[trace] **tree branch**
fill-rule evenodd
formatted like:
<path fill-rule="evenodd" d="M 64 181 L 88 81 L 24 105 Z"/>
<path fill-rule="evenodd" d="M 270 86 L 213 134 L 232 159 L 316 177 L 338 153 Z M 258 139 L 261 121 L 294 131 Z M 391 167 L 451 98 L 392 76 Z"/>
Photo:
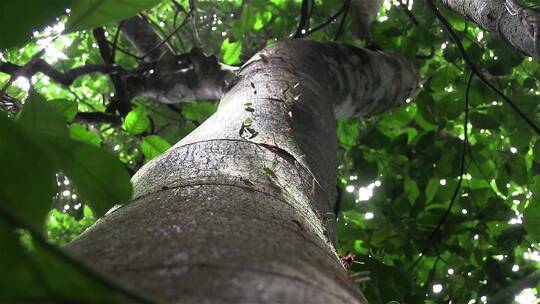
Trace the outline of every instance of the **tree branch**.
<path fill-rule="evenodd" d="M 108 112 L 113 112 L 117 109 L 121 116 L 125 116 L 131 109 L 130 96 L 128 96 L 124 82 L 121 76 L 113 73 L 108 73 L 109 77 L 110 77 L 114 87 L 115 91 L 115 96 L 111 101 L 111 103 L 108 109 Z M 98 45 L 101 56 L 104 62 L 108 66 L 116 66 L 115 62 L 115 58 L 113 56 L 113 51 L 110 46 L 105 36 L 105 32 L 103 28 L 95 28 L 92 32 L 95 39 Z"/>
<path fill-rule="evenodd" d="M 0 61 L 0 72 L 1 72 L 11 75 L 16 75 L 19 77 L 23 77 L 30 78 L 39 72 L 40 72 L 52 79 L 52 80 L 65 86 L 70 86 L 75 80 L 77 78 L 81 76 L 93 73 L 113 74 L 120 73 L 126 73 L 126 70 L 121 67 L 116 65 L 110 66 L 91 64 L 75 68 L 63 73 L 57 70 L 44 60 L 42 59 L 36 59 L 29 67 L 22 66 L 8 62 L 4 62 Z"/>
<path fill-rule="evenodd" d="M 122 122 L 121 117 L 116 115 L 100 112 L 78 112 L 74 119 L 75 122 L 79 122 L 92 124 L 107 123 L 111 124 L 112 127 L 117 127 L 121 126 Z"/>

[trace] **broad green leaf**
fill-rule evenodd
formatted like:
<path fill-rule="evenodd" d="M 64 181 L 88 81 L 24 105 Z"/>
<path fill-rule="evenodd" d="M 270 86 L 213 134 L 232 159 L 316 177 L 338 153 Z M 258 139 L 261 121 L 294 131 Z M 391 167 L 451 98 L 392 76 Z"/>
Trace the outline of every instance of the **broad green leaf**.
<path fill-rule="evenodd" d="M 144 138 L 141 143 L 141 148 L 143 153 L 148 160 L 152 159 L 158 156 L 164 152 L 171 147 L 170 143 L 169 143 L 164 139 L 156 135 L 151 135 Z"/>
<path fill-rule="evenodd" d="M 473 125 L 474 126 L 481 129 L 495 129 L 499 127 L 500 126 L 500 122 L 496 121 L 494 118 L 489 115 L 484 114 L 480 113 L 473 113 L 471 114 L 470 115 L 470 120 Z"/>
<path fill-rule="evenodd" d="M 355 146 L 358 139 L 358 128 L 356 120 L 348 120 L 338 119 L 337 133 L 339 142 L 346 146 Z"/>
<path fill-rule="evenodd" d="M 0 206 L 8 210 L 25 221 L 34 228 L 40 231 L 43 227 L 43 221 L 52 203 L 52 198 L 56 190 L 54 176 L 55 171 L 52 162 L 40 144 L 22 128 L 6 117 L 0 111 L 0 185 Z"/>
<path fill-rule="evenodd" d="M 439 187 L 439 180 L 435 178 L 431 178 L 428 183 L 425 190 L 426 196 L 426 203 L 429 203 L 435 196 Z"/>
<path fill-rule="evenodd" d="M 205 101 L 193 103 L 186 103 L 182 108 L 182 112 L 185 118 L 192 121 L 204 121 L 209 117 L 216 111 L 217 107 L 217 103 Z"/>
<path fill-rule="evenodd" d="M 31 94 L 27 101 L 17 122 L 39 140 L 39 144 L 47 151 L 51 160 L 46 162 L 51 164 L 55 169 L 63 171 L 74 183 L 82 198 L 88 200 L 98 216 L 102 215 L 112 206 L 128 201 L 131 197 L 132 189 L 129 176 L 124 167 L 113 155 L 100 148 L 69 138 L 64 118 L 47 102 L 37 94 Z M 71 130 L 75 130 L 76 134 L 82 134 L 81 129 L 73 126 Z"/>
<path fill-rule="evenodd" d="M 240 63 L 240 55 L 242 50 L 242 46 L 241 41 L 231 42 L 230 43 L 228 38 L 222 42 L 221 49 L 221 54 L 223 59 L 223 63 L 233 65 Z"/>
<path fill-rule="evenodd" d="M 407 178 L 404 182 L 404 186 L 406 193 L 408 199 L 410 203 L 414 203 L 418 197 L 420 193 L 419 189 L 416 182 L 414 180 Z"/>
<path fill-rule="evenodd" d="M 115 205 L 125 203 L 131 198 L 132 188 L 130 181 L 130 177 L 122 163 L 112 154 L 100 148 L 67 138 L 63 140 L 57 140 L 51 143 L 59 155 L 62 170 L 74 183 L 78 192 L 82 198 L 88 200 L 90 205 L 98 218 Z"/>
<path fill-rule="evenodd" d="M 70 136 L 72 139 L 87 143 L 99 147 L 101 144 L 101 138 L 95 133 L 87 129 L 87 128 L 80 124 L 72 124 L 69 128 L 69 132 Z"/>
<path fill-rule="evenodd" d="M 361 141 L 360 139 L 360 144 L 366 145 L 367 146 L 371 148 L 380 149 L 386 147 L 390 142 L 390 138 L 382 133 L 377 129 L 374 129 L 364 135 L 360 135 Z"/>
<path fill-rule="evenodd" d="M 71 31 L 90 30 L 113 22 L 122 20 L 134 15 L 144 10 L 147 10 L 160 3 L 163 0 L 80 0 L 75 2 L 71 9 L 71 14 L 66 25 L 66 30 Z"/>
<path fill-rule="evenodd" d="M 18 230 L 14 232 L 14 228 L 20 227 L 7 224 L 0 213 L 0 238 L 2 242 L 2 249 L 0 253 L 0 264 L 3 274 L 0 278 L 1 286 L 11 286 L 11 288 L 0 288 L 0 302 L 5 303 L 27 303 L 29 298 L 34 300 L 29 302 L 48 302 L 52 299 L 64 298 L 77 303 L 125 303 L 126 299 L 120 297 L 117 291 L 91 277 L 80 267 L 74 266 L 74 262 L 68 262 L 64 256 L 58 254 L 61 250 L 52 250 L 35 241 L 29 233 L 22 233 Z"/>
<path fill-rule="evenodd" d="M 253 24 L 253 28 L 256 32 L 257 31 L 263 28 L 267 22 L 268 23 L 272 18 L 272 12 L 270 11 L 265 11 L 262 13 L 258 12 L 256 15 L 255 19 L 255 23 Z"/>
<path fill-rule="evenodd" d="M 29 132 L 39 137 L 48 136 L 57 137 L 55 136 L 64 137 L 68 137 L 68 132 L 66 126 L 64 117 L 54 109 L 54 107 L 48 102 L 44 100 L 42 96 L 32 92 L 28 98 L 18 119 L 18 123 Z"/>
<path fill-rule="evenodd" d="M 149 121 L 147 110 L 143 107 L 137 107 L 129 112 L 125 118 L 123 125 L 126 131 L 133 135 L 137 135 L 145 132 L 148 128 L 150 124 L 150 119 Z"/>
<path fill-rule="evenodd" d="M 0 3 L 0 49 L 20 46 L 31 39 L 33 30 L 41 30 L 48 24 L 52 24 L 56 18 L 64 14 L 66 9 L 71 4 L 72 0 L 48 0 L 44 1 L 26 0 L 2 0 Z"/>

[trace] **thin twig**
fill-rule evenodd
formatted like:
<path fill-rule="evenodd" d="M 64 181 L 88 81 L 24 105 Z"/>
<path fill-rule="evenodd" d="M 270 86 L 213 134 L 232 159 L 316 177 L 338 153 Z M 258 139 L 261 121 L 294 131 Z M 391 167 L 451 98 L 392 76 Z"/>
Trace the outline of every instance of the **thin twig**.
<path fill-rule="evenodd" d="M 142 56 L 143 59 L 147 57 L 153 52 L 158 49 L 163 45 L 168 42 L 168 40 L 180 30 L 187 22 L 193 16 L 194 12 L 194 6 L 190 6 L 190 9 L 188 13 L 181 24 L 173 31 L 169 34 L 158 44 L 152 48 Z"/>
<path fill-rule="evenodd" d="M 323 28 L 329 24 L 334 21 L 345 11 L 347 3 L 343 3 L 345 4 L 342 6 L 338 12 L 337 12 L 324 22 L 307 31 L 305 35 L 306 36 L 307 36 Z"/>
<path fill-rule="evenodd" d="M 115 59 L 116 57 L 116 51 L 118 47 L 118 42 L 119 36 L 121 29 L 125 22 L 124 20 L 120 22 L 116 29 L 116 30 L 112 44 L 112 58 Z"/>
<path fill-rule="evenodd" d="M 346 0 L 344 5 L 345 9 L 339 26 L 337 31 L 333 40 L 336 41 L 340 37 L 343 30 L 344 24 L 346 20 L 350 6 L 350 4 L 351 0 Z"/>
<path fill-rule="evenodd" d="M 402 0 L 398 0 L 399 4 L 399 7 L 404 11 L 407 16 L 415 26 L 418 26 L 419 24 L 418 20 L 416 18 L 413 13 L 409 10 L 407 6 Z"/>
<path fill-rule="evenodd" d="M 312 9 L 309 7 L 313 8 L 314 3 L 312 1 L 308 0 L 303 0 L 301 5 L 300 12 L 300 18 L 299 23 L 296 30 L 295 31 L 290 37 L 294 39 L 298 38 L 302 38 L 306 32 L 306 28 L 309 26 L 309 22 L 311 15 Z"/>

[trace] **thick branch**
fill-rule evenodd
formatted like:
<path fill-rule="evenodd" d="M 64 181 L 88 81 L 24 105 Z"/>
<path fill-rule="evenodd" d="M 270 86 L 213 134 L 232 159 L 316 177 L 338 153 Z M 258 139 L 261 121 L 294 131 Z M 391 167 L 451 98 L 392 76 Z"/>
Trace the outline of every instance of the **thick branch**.
<path fill-rule="evenodd" d="M 111 104 L 113 106 L 109 108 L 110 112 L 114 112 L 116 109 L 123 116 L 127 115 L 131 108 L 130 99 L 131 96 L 128 96 L 125 86 L 124 81 L 120 75 L 109 73 L 109 75 L 113 84 L 116 94 Z M 115 59 L 113 56 L 113 52 L 105 36 L 105 32 L 103 28 L 97 28 L 93 30 L 93 35 L 98 45 L 101 56 L 103 60 L 106 65 L 111 67 L 116 66 Z"/>
<path fill-rule="evenodd" d="M 489 32 L 498 36 L 506 40 L 519 50 L 527 55 L 540 60 L 540 21 L 540 13 L 531 8 L 522 7 L 513 0 L 443 0 L 443 3 L 456 12 L 467 17 Z"/>
<path fill-rule="evenodd" d="M 102 73 L 106 74 L 110 73 L 112 74 L 126 72 L 123 68 L 115 65 L 111 66 L 99 65 L 91 64 L 75 68 L 63 73 L 53 68 L 52 66 L 42 59 L 38 59 L 33 62 L 31 66 L 23 70 L 23 66 L 18 65 L 8 62 L 0 62 L 0 72 L 2 72 L 11 75 L 17 75 L 23 77 L 30 78 L 39 72 L 40 72 L 46 75 L 54 81 L 66 86 L 70 86 L 77 77 L 93 73 Z"/>
<path fill-rule="evenodd" d="M 75 122 L 89 123 L 91 124 L 108 123 L 113 127 L 118 127 L 123 123 L 120 117 L 116 115 L 99 112 L 78 112 L 74 119 Z"/>

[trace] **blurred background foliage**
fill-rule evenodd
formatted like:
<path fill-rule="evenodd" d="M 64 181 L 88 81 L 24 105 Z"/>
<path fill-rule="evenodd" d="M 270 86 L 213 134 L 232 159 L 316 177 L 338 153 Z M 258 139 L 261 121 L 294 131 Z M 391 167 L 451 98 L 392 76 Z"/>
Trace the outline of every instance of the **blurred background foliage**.
<path fill-rule="evenodd" d="M 372 28 L 372 46 L 405 54 L 419 66 L 422 80 L 416 95 L 404 106 L 376 117 L 338 120 L 340 211 L 338 220 L 341 254 L 355 253 L 350 274 L 372 303 L 539 303 L 540 233 L 540 141 L 536 133 L 476 77 L 467 85 L 469 71 L 461 55 L 423 0 L 385 1 Z M 217 109 L 215 100 L 167 106 L 143 97 L 132 101 L 133 109 L 117 124 L 74 121 L 79 112 L 104 112 L 114 96 L 114 88 L 105 74 L 90 74 L 78 78 L 67 88 L 38 73 L 29 80 L 20 76 L 7 86 L 11 76 L 0 73 L 0 85 L 7 89 L 0 106 L 0 205 L 1 269 L 6 270 L 0 281 L 2 299 L 35 299 L 115 302 L 119 295 L 141 300 L 140 295 L 122 289 L 58 252 L 50 243 L 64 246 L 113 206 L 130 199 L 129 175 L 192 131 Z M 117 43 L 116 62 L 126 68 L 137 68 L 137 51 L 118 33 L 117 21 L 141 12 L 180 54 L 198 46 L 208 54 L 215 54 L 225 63 L 239 66 L 266 45 L 289 37 L 298 26 L 302 1 L 270 0 L 191 1 L 145 0 L 90 0 L 85 2 L 20 0 L 0 2 L 0 11 L 9 18 L 0 19 L 0 60 L 24 66 L 38 54 L 60 72 L 86 64 L 102 64 L 102 59 L 90 29 L 104 25 L 106 38 Z M 519 53 L 513 47 L 438 4 L 477 67 L 533 121 L 540 122 L 540 63 Z M 339 30 L 338 41 L 362 47 L 366 42 L 353 38 L 351 19 L 346 17 L 340 31 L 343 14 L 307 38 L 322 41 L 334 40 Z M 323 23 L 343 7 L 342 0 L 315 0 L 307 29 Z M 469 90 L 468 142 L 464 148 L 465 95 Z M 464 152 L 464 171 L 459 170 Z M 360 278 L 370 273 L 369 282 Z"/>

